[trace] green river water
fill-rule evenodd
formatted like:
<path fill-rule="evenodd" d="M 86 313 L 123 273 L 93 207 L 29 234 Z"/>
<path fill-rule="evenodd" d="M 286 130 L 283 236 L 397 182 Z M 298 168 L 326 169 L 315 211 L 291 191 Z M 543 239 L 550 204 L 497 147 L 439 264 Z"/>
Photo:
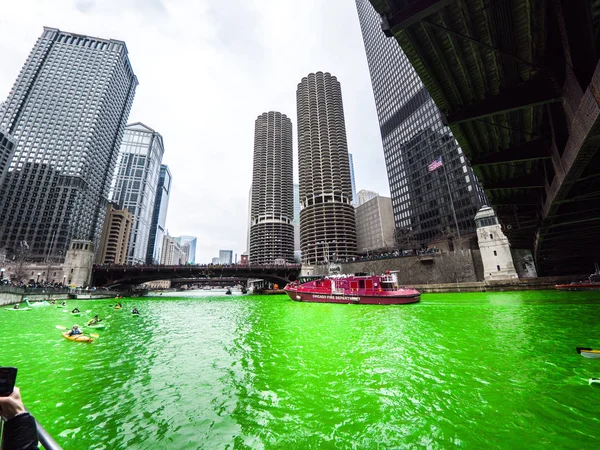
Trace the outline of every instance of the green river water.
<path fill-rule="evenodd" d="M 18 381 L 27 407 L 65 449 L 376 449 L 399 448 L 531 449 L 535 448 L 600 449 L 600 388 L 587 385 L 589 377 L 600 377 L 600 360 L 587 360 L 576 353 L 575 346 L 600 347 L 600 293 L 531 291 L 503 293 L 431 294 L 415 305 L 383 306 L 295 303 L 283 296 L 249 296 L 197 293 L 175 293 L 140 299 L 123 299 L 124 311 L 112 310 L 114 300 L 68 301 L 69 309 L 92 310 L 78 319 L 52 306 L 24 312 L 0 311 L 0 365 L 19 367 Z M 95 313 L 113 316 L 92 345 L 63 340 L 55 325 L 82 324 Z M 132 317 L 129 310 L 136 305 L 143 316 Z"/>

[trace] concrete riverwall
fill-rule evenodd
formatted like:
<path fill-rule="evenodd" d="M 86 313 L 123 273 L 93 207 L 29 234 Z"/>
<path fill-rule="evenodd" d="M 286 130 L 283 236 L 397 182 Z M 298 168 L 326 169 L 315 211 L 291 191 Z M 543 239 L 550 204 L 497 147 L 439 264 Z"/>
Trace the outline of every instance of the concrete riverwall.
<path fill-rule="evenodd" d="M 93 299 L 114 298 L 116 296 L 123 295 L 117 292 L 108 291 L 89 293 L 68 293 L 70 292 L 58 293 L 53 292 L 45 293 L 31 293 L 19 292 L 23 289 L 17 288 L 10 289 L 10 288 L 0 292 L 0 306 L 11 305 L 23 302 L 25 298 L 32 302 L 38 301 L 63 300 L 76 299 L 78 300 Z"/>
<path fill-rule="evenodd" d="M 71 298 L 68 293 L 64 294 L 25 294 L 4 292 L 0 292 L 0 306 L 16 304 L 22 302 L 26 298 L 33 302 L 34 301 L 53 300 L 51 299 L 60 300 L 66 300 Z"/>
<path fill-rule="evenodd" d="M 561 277 L 551 277 L 525 278 L 509 280 L 484 281 L 460 283 L 417 284 L 410 285 L 422 293 L 440 293 L 463 292 L 497 292 L 512 291 L 535 290 L 553 290 L 556 284 L 568 283 L 572 281 L 576 281 L 579 277 L 567 276 Z"/>
<path fill-rule="evenodd" d="M 404 285 L 466 282 L 475 282 L 483 279 L 483 268 L 480 255 L 478 250 L 464 250 L 451 253 L 441 253 L 383 259 L 337 264 L 332 265 L 341 273 L 383 273 L 388 270 L 397 273 L 400 284 Z M 327 275 L 330 266 L 325 265 L 314 267 L 314 275 Z"/>
<path fill-rule="evenodd" d="M 555 284 L 566 283 L 584 278 L 584 275 L 573 276 L 538 278 L 531 278 L 530 272 L 519 273 L 520 278 L 492 281 L 483 281 L 483 267 L 479 250 L 464 250 L 453 253 L 441 253 L 338 264 L 316 266 L 309 275 L 328 275 L 331 268 L 336 273 L 350 274 L 355 273 L 371 273 L 380 274 L 389 271 L 396 273 L 400 284 L 407 286 L 412 286 L 423 292 L 476 292 L 543 289 L 553 289 Z"/>

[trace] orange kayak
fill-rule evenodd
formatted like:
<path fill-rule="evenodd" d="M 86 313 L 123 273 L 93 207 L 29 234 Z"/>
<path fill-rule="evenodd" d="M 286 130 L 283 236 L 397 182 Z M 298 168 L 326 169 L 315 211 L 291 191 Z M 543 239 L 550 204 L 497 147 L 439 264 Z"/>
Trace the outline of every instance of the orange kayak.
<path fill-rule="evenodd" d="M 63 335 L 63 337 L 69 340 L 75 341 L 78 342 L 86 342 L 90 343 L 94 341 L 91 337 L 84 335 L 75 335 L 69 336 L 69 332 L 65 332 L 61 334 Z"/>

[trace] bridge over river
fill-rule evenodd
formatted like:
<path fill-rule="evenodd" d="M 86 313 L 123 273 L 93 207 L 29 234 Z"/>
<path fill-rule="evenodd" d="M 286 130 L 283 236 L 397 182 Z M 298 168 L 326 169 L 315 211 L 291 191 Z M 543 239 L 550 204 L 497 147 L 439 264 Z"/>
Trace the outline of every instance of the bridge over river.
<path fill-rule="evenodd" d="M 165 280 L 176 281 L 182 279 L 188 280 L 225 277 L 230 278 L 260 279 L 276 283 L 282 286 L 296 279 L 300 273 L 301 265 L 292 264 L 282 265 L 210 265 L 178 265 L 174 266 L 156 265 L 141 265 L 137 266 L 115 265 L 94 265 L 92 272 L 92 285 L 99 287 L 127 287 L 141 284 L 148 281 Z"/>

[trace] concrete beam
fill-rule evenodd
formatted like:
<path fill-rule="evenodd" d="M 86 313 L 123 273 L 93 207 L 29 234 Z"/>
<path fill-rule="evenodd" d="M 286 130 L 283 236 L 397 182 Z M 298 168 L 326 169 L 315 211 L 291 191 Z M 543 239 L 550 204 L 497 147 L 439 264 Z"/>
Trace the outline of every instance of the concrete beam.
<path fill-rule="evenodd" d="M 509 205 L 524 206 L 541 206 L 541 197 L 533 192 L 528 194 L 518 195 L 514 195 L 506 196 L 500 199 L 494 200 L 490 200 L 493 206 L 505 206 Z"/>
<path fill-rule="evenodd" d="M 541 138 L 537 138 L 530 141 L 477 158 L 471 160 L 471 166 L 476 167 L 509 163 L 515 163 L 541 159 L 550 159 L 551 157 L 549 146 L 545 140 Z"/>
<path fill-rule="evenodd" d="M 544 179 L 542 175 L 538 173 L 533 173 L 527 175 L 491 182 L 486 182 L 484 186 L 485 191 L 486 190 L 524 189 L 532 189 L 543 188 L 545 185 Z"/>
<path fill-rule="evenodd" d="M 382 29 L 386 36 L 391 37 L 396 33 L 418 22 L 454 2 L 454 0 L 415 0 L 411 1 L 401 0 L 390 0 L 384 3 L 388 3 L 389 7 L 385 8 L 386 12 L 382 14 Z M 373 1 L 372 3 L 377 11 L 382 11 L 382 2 Z"/>
<path fill-rule="evenodd" d="M 527 81 L 514 86 L 505 88 L 497 95 L 492 96 L 481 102 L 469 105 L 462 109 L 449 114 L 445 117 L 448 125 L 454 125 L 483 118 L 502 113 L 506 113 L 522 109 L 528 107 L 541 105 L 549 103 L 561 101 L 561 96 L 559 91 L 547 74 L 541 73 Z"/>

